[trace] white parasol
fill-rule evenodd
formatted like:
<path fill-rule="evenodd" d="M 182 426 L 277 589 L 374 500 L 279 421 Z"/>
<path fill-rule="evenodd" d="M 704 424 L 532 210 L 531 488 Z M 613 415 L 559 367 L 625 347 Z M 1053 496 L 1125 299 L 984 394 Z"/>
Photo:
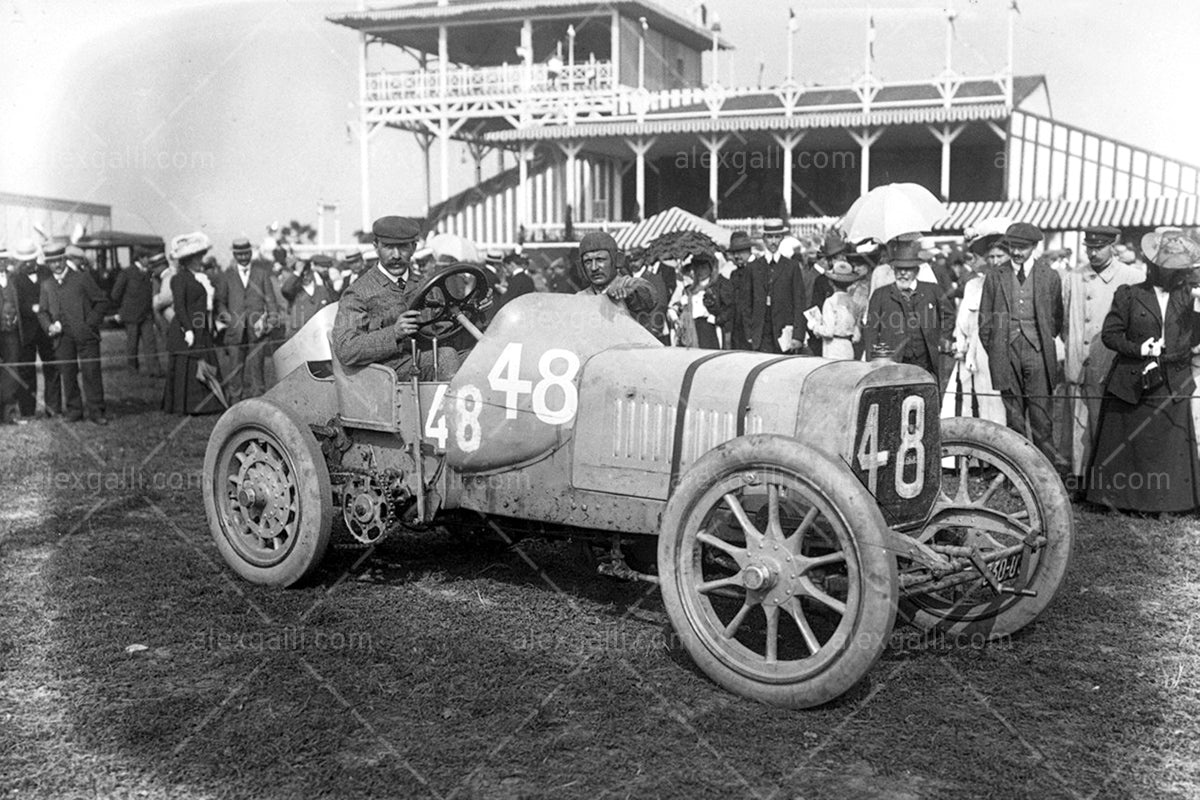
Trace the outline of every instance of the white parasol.
<path fill-rule="evenodd" d="M 948 212 L 946 206 L 924 187 L 913 183 L 894 183 L 876 187 L 855 201 L 842 220 L 841 227 L 849 241 L 858 241 L 873 238 L 881 242 L 887 242 L 901 234 L 928 231 L 935 221 L 946 216 Z"/>

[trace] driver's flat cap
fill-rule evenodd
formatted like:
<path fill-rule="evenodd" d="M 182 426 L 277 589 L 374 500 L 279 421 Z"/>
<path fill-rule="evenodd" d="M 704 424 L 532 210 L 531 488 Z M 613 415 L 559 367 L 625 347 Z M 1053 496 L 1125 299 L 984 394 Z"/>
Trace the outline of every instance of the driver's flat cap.
<path fill-rule="evenodd" d="M 372 234 L 382 244 L 405 244 L 414 242 L 421 236 L 422 228 L 420 219 L 396 216 L 386 216 L 375 220 L 372 226 Z"/>

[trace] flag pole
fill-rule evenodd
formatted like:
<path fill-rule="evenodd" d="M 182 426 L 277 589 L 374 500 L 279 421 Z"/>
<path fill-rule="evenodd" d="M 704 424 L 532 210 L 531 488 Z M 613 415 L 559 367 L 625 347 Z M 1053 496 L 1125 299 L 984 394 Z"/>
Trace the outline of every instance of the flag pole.
<path fill-rule="evenodd" d="M 869 80 L 872 70 L 874 25 L 873 27 L 873 13 L 868 7 L 868 18 L 866 36 L 864 59 L 864 74 Z"/>
<path fill-rule="evenodd" d="M 1016 0 L 1011 0 L 1008 15 L 1007 38 L 1007 58 L 1005 76 L 1005 88 L 1007 105 L 1011 107 L 1013 100 L 1014 51 L 1014 38 L 1015 18 L 1019 11 Z"/>
<path fill-rule="evenodd" d="M 945 71 L 948 76 L 952 71 L 952 53 L 955 15 L 952 0 L 947 0 L 945 10 L 947 22 L 946 34 Z"/>
<path fill-rule="evenodd" d="M 792 83 L 794 76 L 794 36 L 796 28 L 796 18 L 793 10 L 789 8 L 788 32 L 787 45 L 787 69 L 786 78 L 788 83 Z"/>

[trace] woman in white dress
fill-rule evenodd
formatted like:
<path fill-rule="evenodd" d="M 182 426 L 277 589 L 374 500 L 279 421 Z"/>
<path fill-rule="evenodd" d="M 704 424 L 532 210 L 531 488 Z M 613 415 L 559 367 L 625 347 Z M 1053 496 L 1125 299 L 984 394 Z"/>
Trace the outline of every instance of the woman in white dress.
<path fill-rule="evenodd" d="M 941 414 L 942 418 L 958 416 L 976 417 L 1002 424 L 1006 422 L 1005 411 L 1000 395 L 992 386 L 987 354 L 979 338 L 978 318 L 983 284 L 987 271 L 1001 265 L 1008 255 L 1001 247 L 992 247 L 1000 241 L 1001 234 L 978 236 L 969 243 L 968 248 L 973 257 L 974 276 L 969 278 L 964 286 L 962 299 L 957 312 L 954 333 L 955 364 L 949 377 L 942 404 Z"/>
<path fill-rule="evenodd" d="M 830 292 L 822 304 L 819 314 L 814 306 L 808 312 L 810 332 L 822 339 L 821 357 L 838 360 L 855 360 L 854 346 L 862 339 L 861 321 L 865 312 L 858 292 L 851 292 L 851 287 L 865 275 L 865 271 L 857 270 L 846 260 L 839 258 L 829 261 L 824 277 L 829 283 Z"/>

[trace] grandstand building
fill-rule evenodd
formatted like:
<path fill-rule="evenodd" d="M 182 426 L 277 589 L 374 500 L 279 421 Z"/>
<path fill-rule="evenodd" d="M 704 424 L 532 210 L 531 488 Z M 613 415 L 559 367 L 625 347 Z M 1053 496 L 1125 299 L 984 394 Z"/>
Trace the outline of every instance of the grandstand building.
<path fill-rule="evenodd" d="M 360 32 L 361 151 L 364 218 L 368 217 L 369 137 L 389 128 L 414 134 L 426 154 L 425 182 L 429 215 L 436 227 L 488 244 L 557 242 L 601 226 L 613 230 L 674 206 L 725 224 L 753 228 L 763 217 L 787 215 L 797 231 L 816 228 L 842 215 L 860 194 L 877 185 L 901 181 L 920 183 L 947 201 L 950 213 L 935 230 L 955 234 L 983 217 L 1000 214 L 1035 223 L 1069 245 L 1087 224 L 1116 224 L 1128 229 L 1200 224 L 1200 171 L 1195 167 L 1053 118 L 1045 76 L 1012 74 L 1012 13 L 1009 19 L 1009 65 L 991 75 L 960 75 L 952 67 L 948 37 L 945 70 L 925 80 L 881 82 L 872 72 L 873 29 L 865 30 L 862 75 L 845 86 L 803 84 L 790 74 L 772 87 L 725 86 L 716 78 L 720 53 L 731 48 L 711 21 L 685 18 L 648 0 L 441 0 L 340 14 L 328 20 Z M 451 142 L 464 142 L 475 161 L 477 184 L 452 196 L 448 190 Z M 371 66 L 384 48 L 405 52 L 413 69 L 387 72 Z M 497 172 L 484 178 L 484 159 L 500 152 Z M 435 156 L 439 198 L 431 197 Z"/>

